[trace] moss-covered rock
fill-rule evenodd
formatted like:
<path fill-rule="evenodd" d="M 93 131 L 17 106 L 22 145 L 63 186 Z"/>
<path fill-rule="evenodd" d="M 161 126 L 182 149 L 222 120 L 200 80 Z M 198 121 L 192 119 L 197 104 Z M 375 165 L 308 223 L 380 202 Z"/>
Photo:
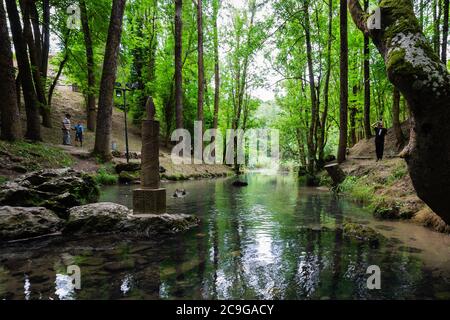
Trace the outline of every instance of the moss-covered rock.
<path fill-rule="evenodd" d="M 371 247 L 378 247 L 381 241 L 385 240 L 385 237 L 373 229 L 369 227 L 365 226 L 361 224 L 350 222 L 345 222 L 342 228 L 344 237 L 368 243 Z"/>
<path fill-rule="evenodd" d="M 140 172 L 138 171 L 134 172 L 122 171 L 119 175 L 119 183 L 126 184 L 140 183 Z"/>
<path fill-rule="evenodd" d="M 94 179 L 87 174 L 70 169 L 50 169 L 30 173 L 5 184 L 0 192 L 0 205 L 7 206 L 32 207 L 45 207 L 53 211 L 63 218 L 67 218 L 68 209 L 72 207 L 94 202 L 98 200 L 100 194 L 98 186 Z"/>

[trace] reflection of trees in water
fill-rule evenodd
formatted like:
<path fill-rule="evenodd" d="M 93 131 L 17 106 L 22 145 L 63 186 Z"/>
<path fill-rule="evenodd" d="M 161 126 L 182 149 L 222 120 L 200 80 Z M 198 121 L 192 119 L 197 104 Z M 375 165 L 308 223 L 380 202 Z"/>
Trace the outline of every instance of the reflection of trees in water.
<path fill-rule="evenodd" d="M 342 267 L 341 265 L 342 259 L 342 254 L 343 234 L 341 226 L 342 226 L 343 218 L 341 207 L 339 201 L 333 196 L 330 203 L 330 212 L 335 213 L 335 223 L 336 227 L 338 227 L 335 231 L 334 247 L 332 253 L 333 260 L 332 269 L 331 289 L 330 294 L 330 298 L 335 299 L 337 298 L 337 292 L 339 285 L 339 283 L 343 280 L 341 279 L 342 275 L 341 271 Z"/>

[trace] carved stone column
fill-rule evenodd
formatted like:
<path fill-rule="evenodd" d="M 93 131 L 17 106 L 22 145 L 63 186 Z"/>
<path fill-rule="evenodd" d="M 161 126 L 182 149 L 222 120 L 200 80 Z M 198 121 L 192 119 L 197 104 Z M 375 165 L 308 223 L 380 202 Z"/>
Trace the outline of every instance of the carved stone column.
<path fill-rule="evenodd" d="M 149 97 L 147 103 L 147 120 L 143 121 L 142 126 L 141 179 L 141 188 L 134 190 L 133 195 L 133 202 L 134 214 L 162 214 L 166 213 L 166 189 L 160 187 L 159 160 L 159 136 L 160 126 L 159 122 L 154 119 L 155 115 L 155 108 L 152 97 Z"/>

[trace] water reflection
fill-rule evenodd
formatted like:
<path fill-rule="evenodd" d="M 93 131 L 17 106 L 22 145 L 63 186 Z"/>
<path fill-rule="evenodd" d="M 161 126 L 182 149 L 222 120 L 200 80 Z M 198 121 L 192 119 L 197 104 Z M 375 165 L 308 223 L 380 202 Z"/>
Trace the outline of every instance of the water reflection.
<path fill-rule="evenodd" d="M 189 191 L 188 197 L 181 199 L 169 199 L 168 212 L 187 212 L 201 217 L 201 225 L 189 233 L 168 239 L 128 240 L 115 236 L 100 237 L 93 239 L 58 239 L 47 242 L 0 248 L 0 298 L 15 299 L 116 299 L 382 299 L 446 298 L 450 296 L 450 282 L 445 274 L 448 269 L 444 263 L 436 264 L 436 255 L 430 268 L 427 258 L 428 252 L 415 253 L 399 249 L 409 243 L 387 244 L 377 248 L 344 237 L 339 227 L 348 218 L 378 227 L 388 237 L 392 234 L 417 234 L 415 225 L 401 224 L 388 227 L 385 223 L 373 220 L 368 213 L 344 199 L 337 199 L 329 194 L 302 187 L 291 177 L 254 175 L 248 177 L 249 188 L 233 188 L 229 180 L 175 183 L 167 185 L 169 195 L 180 187 Z M 62 274 L 48 270 L 61 270 L 72 264 L 80 265 L 82 272 L 82 289 L 76 291 Z M 102 199 L 131 205 L 131 187 L 114 187 L 107 190 Z M 382 291 L 367 290 L 367 266 L 380 265 L 382 272 Z M 417 246 L 431 246 L 430 250 L 438 250 L 441 257 L 449 256 L 450 241 L 427 230 L 423 238 L 440 239 L 439 243 L 447 241 L 448 246 L 434 247 L 420 239 L 415 239 Z M 24 275 L 27 271 L 29 275 L 28 294 L 24 291 Z"/>

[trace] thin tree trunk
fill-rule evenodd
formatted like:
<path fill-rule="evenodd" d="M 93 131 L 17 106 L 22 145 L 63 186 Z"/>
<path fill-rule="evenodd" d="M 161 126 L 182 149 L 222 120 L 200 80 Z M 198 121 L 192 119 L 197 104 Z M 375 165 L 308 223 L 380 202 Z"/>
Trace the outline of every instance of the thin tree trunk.
<path fill-rule="evenodd" d="M 439 28 L 440 24 L 440 0 L 433 0 L 432 4 L 433 6 L 433 38 L 432 40 L 434 45 L 434 49 L 436 53 L 440 53 L 440 43 L 439 45 L 440 39 L 440 32 Z"/>
<path fill-rule="evenodd" d="M 182 0 L 175 0 L 175 99 L 176 121 L 176 128 L 181 130 L 184 126 L 183 121 L 183 94 L 182 83 L 183 79 L 182 74 L 182 14 Z"/>
<path fill-rule="evenodd" d="M 369 44 L 370 40 L 368 35 L 364 34 L 364 130 L 366 139 L 370 139 L 372 135 L 371 130 L 370 112 L 371 102 L 371 90 L 370 85 L 371 87 L 370 78 L 370 49 Z M 369 5 L 369 0 L 364 0 L 364 9 L 367 13 Z"/>
<path fill-rule="evenodd" d="M 321 125 L 321 129 L 320 136 L 318 144 L 319 156 L 319 163 L 322 168 L 325 163 L 324 159 L 325 157 L 325 145 L 326 137 L 327 129 L 326 131 L 328 113 L 329 105 L 329 90 L 331 74 L 332 66 L 332 53 L 333 31 L 332 27 L 333 25 L 333 0 L 329 0 L 328 32 L 327 51 L 327 70 L 325 78 L 324 93 L 324 109 L 322 114 Z"/>
<path fill-rule="evenodd" d="M 198 44 L 198 86 L 197 109 L 197 120 L 202 123 L 201 127 L 201 131 L 203 134 L 203 123 L 204 117 L 203 113 L 204 97 L 204 87 L 205 83 L 204 76 L 204 59 L 203 54 L 204 56 L 203 39 L 203 19 L 202 0 L 197 0 L 197 22 Z"/>
<path fill-rule="evenodd" d="M 308 157 L 308 174 L 312 176 L 315 174 L 315 160 L 316 156 L 315 151 L 316 150 L 314 140 L 317 128 L 317 119 L 318 115 L 317 108 L 317 100 L 315 84 L 315 80 L 312 55 L 312 50 L 310 30 L 310 18 L 308 9 L 309 5 L 309 1 L 305 1 L 305 5 L 304 9 L 305 15 L 305 21 L 303 26 L 305 31 L 305 37 L 307 56 L 307 60 L 309 80 L 310 91 L 311 101 L 311 115 L 308 138 L 307 137 Z"/>
<path fill-rule="evenodd" d="M 413 134 L 410 138 L 409 144 L 401 154 L 407 161 L 411 178 L 418 195 L 434 212 L 441 216 L 446 223 L 450 223 L 450 203 L 447 199 L 450 188 L 450 166 L 448 165 L 450 156 L 450 140 L 445 138 L 450 135 L 450 76 L 445 65 L 441 63 L 439 56 L 433 52 L 432 47 L 421 30 L 419 22 L 414 15 L 413 4 L 410 0 L 384 1 L 380 4 L 384 23 L 381 30 L 367 30 L 365 15 L 358 0 L 349 0 L 349 8 L 355 23 L 361 30 L 370 35 L 385 61 L 388 78 L 398 89 L 405 98 L 410 107 Z M 402 28 L 393 28 L 402 20 Z"/>
<path fill-rule="evenodd" d="M 52 126 L 50 107 L 48 106 L 41 72 L 40 68 L 41 64 L 41 58 L 40 42 L 33 37 L 33 33 L 31 21 L 32 20 L 31 13 L 36 9 L 34 3 L 30 0 L 20 0 L 19 2 L 22 8 L 24 35 L 26 41 L 28 45 L 30 62 L 31 62 L 33 79 L 37 97 L 40 105 L 40 110 L 42 117 L 42 123 L 44 127 L 51 128 Z M 35 28 L 39 29 L 36 25 Z"/>
<path fill-rule="evenodd" d="M 100 87 L 96 132 L 94 152 L 104 160 L 109 160 L 111 157 L 111 146 L 112 114 L 113 102 L 114 86 L 116 78 L 117 65 L 117 61 L 120 48 L 121 33 L 126 0 L 113 0 L 112 9 L 108 34 L 105 51 L 102 77 Z"/>
<path fill-rule="evenodd" d="M 401 128 L 400 117 L 400 100 L 401 96 L 399 90 L 396 88 L 394 88 L 393 97 L 393 128 L 395 133 L 396 139 L 396 144 L 399 150 L 404 146 L 405 139 Z"/>
<path fill-rule="evenodd" d="M 219 0 L 213 0 L 213 27 L 214 49 L 214 80 L 215 84 L 214 99 L 214 106 L 213 125 L 213 129 L 216 130 L 218 129 L 219 114 L 220 98 L 220 71 L 219 48 L 218 25 L 218 21 L 219 7 L 220 5 Z M 211 143 L 215 143 L 215 138 L 214 136 Z M 215 156 L 215 149 L 212 155 Z"/>
<path fill-rule="evenodd" d="M 16 56 L 20 74 L 20 78 L 22 85 L 25 104 L 25 108 L 27 117 L 27 127 L 25 135 L 25 138 L 34 141 L 41 141 L 41 131 L 39 115 L 38 103 L 33 82 L 30 64 L 29 63 L 27 51 L 27 45 L 23 36 L 21 24 L 16 1 L 14 0 L 5 0 L 12 33 L 13 37 Z"/>
<path fill-rule="evenodd" d="M 13 65 L 13 57 L 11 49 L 11 42 L 10 42 L 5 10 L 3 0 L 0 0 L 0 96 L 2 97 L 2 101 L 0 104 L 1 136 L 0 138 L 4 140 L 13 141 L 21 139 L 22 135 L 21 123 L 15 82 L 15 73 Z"/>
<path fill-rule="evenodd" d="M 443 29 L 442 38 L 443 36 L 442 45 L 442 50 L 441 59 L 444 64 L 447 65 L 447 52 L 448 42 L 449 22 L 449 0 L 443 0 L 444 2 L 443 7 L 444 15 L 443 20 L 444 18 L 443 25 Z"/>
<path fill-rule="evenodd" d="M 84 42 L 86 51 L 87 67 L 87 78 L 88 82 L 86 111 L 87 113 L 87 129 L 90 131 L 95 131 L 96 109 L 95 89 L 96 85 L 95 76 L 95 66 L 93 48 L 91 34 L 89 24 L 89 20 L 85 0 L 80 0 L 80 5 L 81 21 L 84 37 Z"/>
<path fill-rule="evenodd" d="M 50 44 L 50 0 L 42 0 L 43 20 L 42 44 L 42 57 L 41 68 L 42 74 L 45 80 L 47 78 L 48 70 L 48 64 Z"/>
<path fill-rule="evenodd" d="M 67 62 L 69 57 L 68 52 L 66 47 L 66 51 L 63 60 L 60 62 L 57 73 L 51 84 L 49 88 L 48 99 L 48 104 L 50 108 L 52 104 L 52 102 L 53 94 L 58 82 L 64 68 Z"/>
<path fill-rule="evenodd" d="M 346 157 L 348 133 L 348 50 L 347 13 L 347 0 L 340 0 L 340 32 L 341 36 L 340 43 L 340 135 L 338 155 L 338 162 L 341 163 L 345 161 Z"/>

